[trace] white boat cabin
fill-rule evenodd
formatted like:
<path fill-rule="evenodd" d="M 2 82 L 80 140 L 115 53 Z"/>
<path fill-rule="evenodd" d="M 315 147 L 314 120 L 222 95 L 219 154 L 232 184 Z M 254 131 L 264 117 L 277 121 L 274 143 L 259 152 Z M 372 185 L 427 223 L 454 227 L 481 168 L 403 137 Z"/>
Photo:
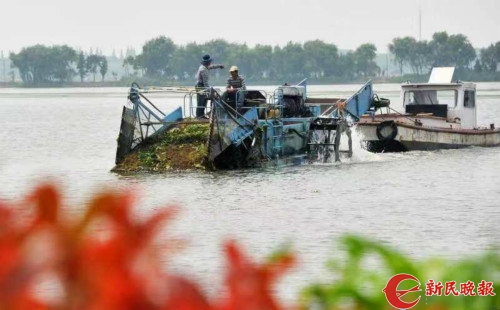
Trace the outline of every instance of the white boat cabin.
<path fill-rule="evenodd" d="M 440 127 L 467 129 L 473 129 L 477 127 L 476 106 L 476 86 L 474 83 L 458 81 L 454 83 L 451 82 L 454 68 L 434 68 L 428 83 L 402 84 L 401 97 L 406 113 L 417 116 L 433 116 L 427 120 L 435 119 L 429 123 L 425 120 L 424 125 L 428 125 Z"/>

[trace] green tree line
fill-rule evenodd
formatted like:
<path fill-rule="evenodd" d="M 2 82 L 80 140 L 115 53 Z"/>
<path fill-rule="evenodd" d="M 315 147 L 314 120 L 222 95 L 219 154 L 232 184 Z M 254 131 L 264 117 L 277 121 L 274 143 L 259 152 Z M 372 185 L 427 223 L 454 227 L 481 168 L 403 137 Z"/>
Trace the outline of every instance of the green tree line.
<path fill-rule="evenodd" d="M 395 60 L 399 66 L 401 75 L 405 66 L 411 68 L 412 73 L 421 75 L 427 73 L 432 67 L 447 66 L 453 66 L 460 70 L 465 70 L 472 69 L 478 72 L 493 72 L 497 71 L 497 66 L 500 61 L 500 41 L 493 44 L 486 48 L 480 50 L 479 55 L 477 55 L 476 51 L 465 35 L 459 34 L 449 35 L 445 32 L 437 32 L 432 36 L 432 40 L 428 41 L 418 41 L 412 37 L 394 38 L 388 46 L 390 53 L 394 55 Z"/>
<path fill-rule="evenodd" d="M 106 57 L 93 54 L 86 56 L 81 51 L 79 55 L 73 48 L 66 45 L 49 47 L 42 45 L 35 45 L 22 49 L 18 54 L 11 53 L 9 57 L 12 62 L 12 66 L 18 69 L 21 79 L 26 85 L 35 86 L 50 84 L 71 82 L 77 74 L 82 82 L 89 73 L 93 74 L 94 82 L 97 71 L 99 72 L 103 81 L 108 67 Z"/>
<path fill-rule="evenodd" d="M 354 50 L 345 52 L 340 51 L 336 45 L 318 40 L 308 41 L 304 43 L 288 42 L 285 46 L 257 45 L 251 48 L 244 44 L 231 43 L 219 38 L 202 44 L 194 42 L 184 45 L 176 45 L 169 37 L 161 36 L 146 42 L 137 56 L 129 56 L 124 59 L 122 65 L 126 75 L 125 80 L 132 78 L 154 83 L 164 84 L 173 81 L 185 84 L 193 83 L 193 77 L 202 55 L 209 54 L 219 63 L 230 65 L 238 65 L 240 71 L 248 80 L 276 82 L 296 81 L 306 77 L 318 81 L 350 82 L 379 76 L 384 73 L 375 61 L 377 50 L 374 44 L 364 43 Z M 400 69 L 400 74 L 408 73 L 403 70 L 410 68 L 411 73 L 422 76 L 427 74 L 433 66 L 456 66 L 459 70 L 480 73 L 495 72 L 500 61 L 500 41 L 482 49 L 477 52 L 464 34 L 449 35 L 445 32 L 436 32 L 430 41 L 419 41 L 411 37 L 394 38 L 388 46 L 389 50 Z M 100 75 L 103 81 L 108 69 L 108 65 L 105 57 L 96 54 L 84 55 L 65 45 L 48 47 L 43 45 L 35 45 L 9 55 L 13 66 L 19 70 L 21 78 L 25 84 L 34 86 L 46 83 L 60 83 L 71 82 L 76 75 L 83 81 L 89 74 L 96 82 L 96 75 Z"/>
<path fill-rule="evenodd" d="M 101 76 L 103 82 L 108 69 L 108 63 L 106 57 L 101 55 L 92 54 L 85 56 L 83 52 L 80 52 L 77 63 L 77 67 L 78 75 L 82 83 L 84 79 L 88 74 L 92 74 L 94 83 L 96 80 L 96 75 L 98 71 Z"/>
<path fill-rule="evenodd" d="M 348 80 L 358 76 L 375 76 L 380 73 L 380 68 L 375 64 L 376 50 L 375 45 L 368 43 L 360 45 L 357 49 L 344 54 L 340 53 L 336 45 L 317 40 L 305 42 L 304 44 L 289 42 L 284 46 L 256 45 L 253 49 L 244 44 L 230 43 L 221 39 L 212 40 L 204 44 L 190 43 L 184 46 L 176 46 L 171 39 L 161 36 L 145 43 L 140 54 L 135 57 L 129 56 L 123 61 L 127 71 L 133 69 L 135 73 L 154 80 L 165 80 L 192 81 L 202 55 L 209 54 L 215 58 L 215 62 L 230 65 L 237 65 L 246 78 L 252 80 L 265 80 L 274 81 L 299 80 L 305 77 L 310 77 L 318 79 L 333 77 L 343 78 Z"/>

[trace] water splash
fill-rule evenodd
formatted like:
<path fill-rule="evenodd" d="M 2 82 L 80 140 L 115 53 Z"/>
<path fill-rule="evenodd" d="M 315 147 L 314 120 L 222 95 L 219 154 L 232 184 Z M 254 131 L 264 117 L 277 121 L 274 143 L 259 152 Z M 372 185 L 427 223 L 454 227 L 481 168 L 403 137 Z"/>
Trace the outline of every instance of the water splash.
<path fill-rule="evenodd" d="M 341 162 L 335 162 L 333 147 L 331 149 L 330 156 L 326 161 L 322 155 L 323 154 L 318 154 L 318 159 L 310 164 L 316 165 L 339 166 L 337 165 L 355 164 L 392 161 L 397 160 L 406 160 L 414 158 L 416 156 L 423 156 L 418 152 L 418 154 L 400 153 L 373 153 L 366 150 L 365 146 L 364 138 L 361 132 L 358 131 L 356 126 L 351 127 L 352 147 L 352 156 L 350 159 L 347 155 L 348 145 L 348 139 L 346 134 L 343 134 L 341 138 L 341 142 L 340 146 L 341 154 L 340 158 Z M 425 152 L 426 155 L 429 152 Z"/>
<path fill-rule="evenodd" d="M 361 132 L 357 131 L 357 126 L 351 127 L 352 144 L 353 154 L 351 158 L 347 158 L 349 162 L 355 163 L 360 162 L 371 162 L 384 160 L 384 154 L 378 154 L 370 152 L 364 148 L 364 138 Z M 347 144 L 347 136 L 346 139 L 342 139 L 341 141 Z M 344 147 L 342 144 L 342 142 L 340 147 Z"/>

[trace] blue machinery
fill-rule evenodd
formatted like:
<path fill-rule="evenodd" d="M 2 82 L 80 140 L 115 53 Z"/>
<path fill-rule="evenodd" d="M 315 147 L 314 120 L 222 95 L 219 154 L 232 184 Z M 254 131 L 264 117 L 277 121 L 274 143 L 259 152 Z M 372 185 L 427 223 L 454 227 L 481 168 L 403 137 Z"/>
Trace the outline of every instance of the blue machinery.
<path fill-rule="evenodd" d="M 374 110 L 372 85 L 371 80 L 348 99 L 328 98 L 311 98 L 307 96 L 307 86 L 305 80 L 295 86 L 286 85 L 278 87 L 271 95 L 259 90 L 249 90 L 238 92 L 236 101 L 244 104 L 226 102 L 221 94 L 213 88 L 203 90 L 210 99 L 209 119 L 185 121 L 194 115 L 197 92 L 192 89 L 167 87 L 161 88 L 142 89 L 135 83 L 131 86 L 128 98 L 130 102 L 123 109 L 116 159 L 117 164 L 142 143 L 155 136 L 177 125 L 193 123 L 210 123 L 210 131 L 207 140 L 208 153 L 206 162 L 216 169 L 229 169 L 259 166 L 267 163 L 279 165 L 286 164 L 298 164 L 308 161 L 327 161 L 333 154 L 336 162 L 340 160 L 340 141 L 343 134 L 348 137 L 348 156 L 352 156 L 352 145 L 350 133 L 350 126 L 360 119 L 363 114 Z M 184 110 L 181 106 L 169 114 L 163 112 L 145 96 L 154 92 L 180 93 L 184 95 Z M 244 100 L 238 101 L 243 96 Z"/>

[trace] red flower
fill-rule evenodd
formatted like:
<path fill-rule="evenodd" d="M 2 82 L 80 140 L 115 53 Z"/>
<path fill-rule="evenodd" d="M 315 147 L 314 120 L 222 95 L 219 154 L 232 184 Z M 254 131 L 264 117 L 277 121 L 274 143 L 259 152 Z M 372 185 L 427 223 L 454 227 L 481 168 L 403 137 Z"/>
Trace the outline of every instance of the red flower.
<path fill-rule="evenodd" d="M 290 307 L 285 308 L 277 302 L 272 293 L 272 286 L 276 280 L 281 275 L 294 264 L 295 260 L 291 253 L 286 253 L 280 256 L 276 261 L 267 263 L 261 266 L 255 264 L 249 260 L 235 242 L 231 241 L 226 244 L 226 254 L 229 265 L 228 274 L 226 278 L 226 285 L 228 286 L 229 296 L 221 304 L 218 309 L 223 310 L 267 310 L 290 309 Z"/>
<path fill-rule="evenodd" d="M 251 262 L 233 242 L 226 244 L 226 250 L 229 266 L 226 281 L 228 296 L 212 305 L 196 284 L 181 276 L 169 274 L 162 271 L 161 250 L 153 244 L 160 228 L 175 214 L 176 208 L 170 207 L 162 209 L 141 222 L 132 214 L 133 198 L 132 194 L 111 192 L 100 195 L 91 202 L 81 217 L 71 220 L 63 210 L 59 192 L 52 185 L 41 185 L 24 202 L 26 206 L 32 206 L 34 211 L 31 217 L 22 216 L 23 210 L 0 204 L 0 309 L 69 309 L 122 310 L 126 309 L 161 310 L 209 310 L 256 309 L 263 310 L 286 309 L 277 302 L 272 293 L 272 286 L 278 277 L 293 264 L 294 260 L 290 254 L 281 255 L 278 260 L 261 265 Z M 41 276 L 48 274 L 60 282 L 57 298 L 49 298 L 35 289 Z"/>

